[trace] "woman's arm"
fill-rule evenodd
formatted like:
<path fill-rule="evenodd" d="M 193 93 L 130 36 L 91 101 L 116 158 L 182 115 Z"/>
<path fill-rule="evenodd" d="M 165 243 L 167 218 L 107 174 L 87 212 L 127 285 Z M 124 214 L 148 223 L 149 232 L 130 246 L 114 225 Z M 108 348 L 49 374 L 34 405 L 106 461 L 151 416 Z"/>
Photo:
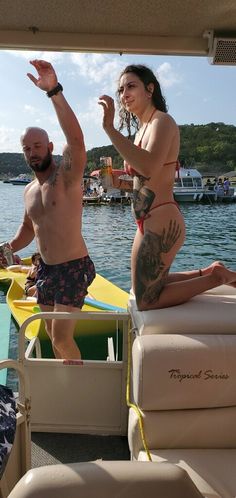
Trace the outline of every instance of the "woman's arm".
<path fill-rule="evenodd" d="M 110 139 L 116 149 L 128 164 L 139 173 L 146 176 L 150 176 L 154 167 L 161 166 L 167 161 L 167 159 L 173 139 L 178 135 L 178 128 L 172 117 L 165 113 L 159 112 L 157 116 L 153 118 L 151 125 L 151 130 L 149 134 L 149 137 L 144 149 L 139 147 L 133 143 L 114 128 L 114 103 L 113 99 L 105 95 L 100 97 L 99 105 L 102 105 L 104 111 L 103 122 L 103 127 Z M 169 159 L 168 162 L 177 159 L 178 153 Z"/>

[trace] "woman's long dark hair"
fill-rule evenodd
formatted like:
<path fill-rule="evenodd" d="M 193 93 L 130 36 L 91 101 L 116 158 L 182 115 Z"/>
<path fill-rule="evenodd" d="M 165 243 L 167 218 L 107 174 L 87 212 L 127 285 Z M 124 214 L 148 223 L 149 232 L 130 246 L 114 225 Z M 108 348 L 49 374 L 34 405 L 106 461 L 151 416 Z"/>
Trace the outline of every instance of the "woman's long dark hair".
<path fill-rule="evenodd" d="M 156 77 L 151 69 L 146 66 L 142 65 L 129 65 L 121 72 L 120 78 L 127 73 L 134 73 L 143 83 L 146 90 L 149 91 L 148 87 L 150 83 L 153 83 L 154 89 L 152 95 L 152 102 L 155 107 L 159 110 L 163 112 L 167 112 L 167 108 L 165 99 L 161 91 L 160 85 Z M 133 114 L 129 112 L 122 106 L 120 102 L 119 91 L 117 91 L 117 97 L 119 108 L 119 130 L 122 130 L 125 126 L 127 129 L 129 138 L 131 135 L 131 128 L 132 126 L 137 129 L 139 128 L 138 118 Z"/>

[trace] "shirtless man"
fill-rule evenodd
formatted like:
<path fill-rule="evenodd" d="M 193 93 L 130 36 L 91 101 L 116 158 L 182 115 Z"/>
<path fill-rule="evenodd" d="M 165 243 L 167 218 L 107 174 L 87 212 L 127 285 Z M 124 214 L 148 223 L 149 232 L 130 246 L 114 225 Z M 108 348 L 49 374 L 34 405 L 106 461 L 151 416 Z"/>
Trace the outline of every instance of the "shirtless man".
<path fill-rule="evenodd" d="M 46 92 L 53 104 L 61 127 L 66 138 L 67 144 L 64 149 L 62 163 L 57 166 L 52 157 L 53 143 L 49 141 L 48 135 L 43 129 L 32 127 L 26 129 L 21 138 L 22 147 L 26 161 L 34 172 L 36 179 L 26 186 L 24 195 L 25 209 L 23 221 L 14 237 L 10 242 L 13 253 L 27 246 L 35 237 L 38 250 L 41 256 L 37 279 L 37 289 L 38 301 L 41 311 L 75 312 L 82 308 L 88 287 L 95 277 L 95 271 L 93 263 L 89 257 L 86 245 L 81 233 L 82 217 L 82 180 L 86 159 L 86 154 L 82 132 L 77 119 L 62 93 L 62 87 L 58 82 L 56 74 L 51 64 L 41 60 L 35 60 L 30 62 L 38 72 L 38 77 L 28 74 L 31 81 L 40 89 Z M 74 340 L 74 329 L 76 320 L 54 320 L 46 321 L 47 333 L 51 339 L 54 352 L 56 358 L 73 359 L 81 359 L 80 352 Z"/>

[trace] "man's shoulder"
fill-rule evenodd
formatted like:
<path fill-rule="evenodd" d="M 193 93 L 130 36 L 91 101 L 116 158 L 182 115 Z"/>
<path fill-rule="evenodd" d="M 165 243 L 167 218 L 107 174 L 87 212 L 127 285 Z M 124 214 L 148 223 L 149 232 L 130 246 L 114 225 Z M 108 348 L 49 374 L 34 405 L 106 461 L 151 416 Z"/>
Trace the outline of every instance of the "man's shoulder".
<path fill-rule="evenodd" d="M 26 193 L 32 189 L 32 187 L 33 187 L 38 183 L 36 178 L 34 178 L 30 183 L 25 186 L 25 193 Z"/>

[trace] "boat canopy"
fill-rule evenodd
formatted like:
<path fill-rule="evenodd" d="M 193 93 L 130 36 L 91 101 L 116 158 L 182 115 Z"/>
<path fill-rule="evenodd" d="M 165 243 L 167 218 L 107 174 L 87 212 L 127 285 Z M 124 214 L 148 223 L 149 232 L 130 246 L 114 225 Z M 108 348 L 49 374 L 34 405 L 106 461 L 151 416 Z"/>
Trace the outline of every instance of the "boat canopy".
<path fill-rule="evenodd" d="M 188 168 L 180 168 L 179 173 L 180 178 L 185 178 L 189 177 L 194 178 L 202 178 L 202 176 L 200 172 L 196 169 Z"/>
<path fill-rule="evenodd" d="M 45 15 L 45 0 L 14 0 L 14 8 L 9 8 L 9 2 L 0 2 L 0 48 L 5 49 L 45 50 L 60 51 L 82 51 L 124 53 L 203 56 L 210 57 L 213 64 L 236 64 L 236 7 L 235 0 L 164 0 L 138 0 L 134 2 L 130 0 L 122 0 L 118 2 L 106 0 L 92 0 L 88 1 L 80 0 L 61 0 L 47 2 L 47 7 Z"/>

